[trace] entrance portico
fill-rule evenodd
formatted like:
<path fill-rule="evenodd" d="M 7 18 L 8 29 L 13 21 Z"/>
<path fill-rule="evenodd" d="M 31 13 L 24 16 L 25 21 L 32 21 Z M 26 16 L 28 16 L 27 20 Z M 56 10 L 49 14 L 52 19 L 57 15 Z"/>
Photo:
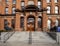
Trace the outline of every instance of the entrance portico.
<path fill-rule="evenodd" d="M 43 9 L 40 9 L 38 7 L 34 5 L 29 5 L 25 7 L 24 9 L 21 10 L 18 9 L 15 10 L 17 13 L 16 13 L 16 26 L 19 23 L 18 28 L 16 27 L 16 30 L 19 30 L 20 29 L 20 30 L 24 30 L 24 31 L 37 31 L 38 30 L 38 31 L 41 31 L 41 29 L 43 28 L 43 24 L 42 23 L 43 23 L 43 19 L 42 16 L 44 16 L 45 14 L 42 14 L 43 11 L 46 11 L 46 9 L 43 10 Z M 24 22 L 21 23 L 24 23 L 22 28 L 19 26 L 23 24 L 20 24 L 21 21 L 20 19 L 21 17 L 24 17 L 24 20 L 23 20 Z M 19 19 L 20 21 L 17 23 L 17 19 Z M 38 13 L 40 13 L 41 15 L 39 16 Z M 23 14 L 23 16 L 20 15 Z M 19 15 L 19 17 L 17 17 Z M 19 14 L 17 15 L 17 14 Z M 18 28 L 20 28 L 18 29 Z"/>

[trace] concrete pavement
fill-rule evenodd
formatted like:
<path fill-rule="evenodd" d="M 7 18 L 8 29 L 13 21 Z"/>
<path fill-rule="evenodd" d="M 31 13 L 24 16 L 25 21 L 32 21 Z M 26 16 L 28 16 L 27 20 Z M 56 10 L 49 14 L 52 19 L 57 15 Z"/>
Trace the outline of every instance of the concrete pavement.
<path fill-rule="evenodd" d="M 29 44 L 29 32 L 15 32 L 13 36 L 10 38 L 8 38 L 10 39 L 5 42 L 7 43 L 0 43 L 0 46 L 58 46 L 55 40 L 54 41 L 51 37 L 50 38 L 46 32 L 32 32 L 31 36 L 32 34 L 31 40 L 32 38 L 32 44 Z"/>

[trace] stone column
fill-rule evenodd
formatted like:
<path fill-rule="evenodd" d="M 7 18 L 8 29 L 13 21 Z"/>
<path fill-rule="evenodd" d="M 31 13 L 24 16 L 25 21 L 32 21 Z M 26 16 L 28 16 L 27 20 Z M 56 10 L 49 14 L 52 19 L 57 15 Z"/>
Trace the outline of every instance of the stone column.
<path fill-rule="evenodd" d="M 4 30 L 4 20 L 1 16 L 0 20 L 1 18 L 0 23 L 0 30 Z"/>
<path fill-rule="evenodd" d="M 16 22 L 15 26 L 15 30 L 20 31 L 20 16 L 18 12 L 16 15 L 16 20 L 15 24 Z"/>
<path fill-rule="evenodd" d="M 13 13 L 12 12 L 12 0 L 9 0 L 8 9 L 9 14 Z"/>
<path fill-rule="evenodd" d="M 43 16 L 42 21 L 42 27 L 43 31 L 46 31 L 47 25 L 47 20 L 46 11 L 43 11 L 42 16 Z"/>
<path fill-rule="evenodd" d="M 46 18 L 47 14 L 46 16 L 46 11 L 43 11 L 42 14 L 42 29 L 44 32 L 47 25 L 46 20 L 47 16 Z M 47 4 L 46 0 L 41 0 L 42 2 L 42 8 L 45 9 L 47 8 Z"/>
<path fill-rule="evenodd" d="M 16 19 L 15 26 L 15 30 L 20 31 L 20 12 L 16 12 Z M 20 9 L 19 10 L 21 9 L 21 4 L 20 6 L 21 0 L 16 0 L 16 9 Z"/>
<path fill-rule="evenodd" d="M 51 0 L 51 14 L 54 14 L 55 12 L 55 5 L 54 0 Z"/>

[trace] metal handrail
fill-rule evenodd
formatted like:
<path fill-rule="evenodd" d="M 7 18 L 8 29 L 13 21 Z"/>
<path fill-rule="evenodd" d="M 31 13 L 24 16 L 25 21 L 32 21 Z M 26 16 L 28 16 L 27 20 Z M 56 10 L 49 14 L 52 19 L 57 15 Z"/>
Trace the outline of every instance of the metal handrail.
<path fill-rule="evenodd" d="M 4 42 L 5 43 L 14 33 L 14 31 L 10 32 L 6 32 L 8 33 L 4 32 L 6 33 L 2 38 L 0 35 L 0 41 Z M 1 31 L 1 33 L 2 33 L 2 32 Z"/>

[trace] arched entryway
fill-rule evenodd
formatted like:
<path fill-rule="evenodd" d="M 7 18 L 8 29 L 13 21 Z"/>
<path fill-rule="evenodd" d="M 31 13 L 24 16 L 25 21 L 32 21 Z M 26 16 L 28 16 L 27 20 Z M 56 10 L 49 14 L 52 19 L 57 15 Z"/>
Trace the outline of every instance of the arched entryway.
<path fill-rule="evenodd" d="M 27 19 L 27 31 L 34 31 L 35 29 L 35 17 L 33 15 L 29 15 Z"/>
<path fill-rule="evenodd" d="M 42 17 L 39 16 L 38 19 L 38 31 L 41 31 L 42 29 Z"/>

